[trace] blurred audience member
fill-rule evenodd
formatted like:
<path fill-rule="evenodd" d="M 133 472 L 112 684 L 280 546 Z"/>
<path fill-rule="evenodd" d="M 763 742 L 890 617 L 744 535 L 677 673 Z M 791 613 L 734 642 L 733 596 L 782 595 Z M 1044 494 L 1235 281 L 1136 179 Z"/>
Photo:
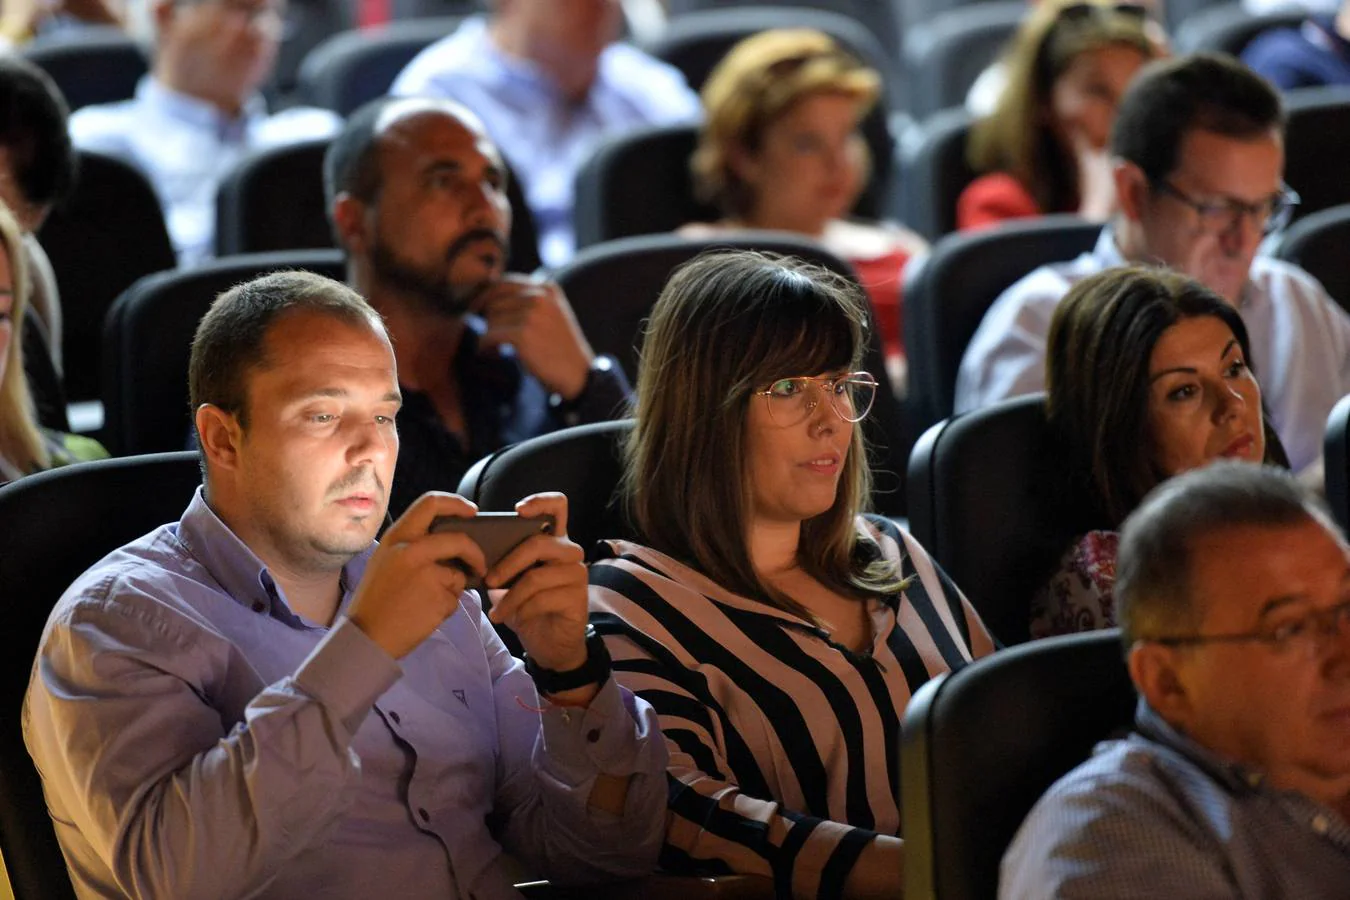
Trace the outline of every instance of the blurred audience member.
<path fill-rule="evenodd" d="M 0 204 L 0 290 L 0 485 L 31 473 L 79 460 L 105 457 L 107 452 L 91 439 L 41 428 L 36 418 L 24 366 L 23 344 L 20 338 L 30 295 L 27 262 L 22 234 L 16 219 L 4 205 Z"/>
<path fill-rule="evenodd" d="M 1257 897 L 1326 900 L 1344 897 L 1350 880 L 1350 678 L 1350 547 L 1310 494 L 1285 472 L 1269 467 L 1221 463 L 1179 476 L 1154 492 L 1123 526 L 1116 587 L 1129 672 L 1140 698 L 1134 734 L 1098 747 L 1090 759 L 1053 785 L 1033 808 L 1003 858 L 999 896 L 1005 900 L 1056 898 Z"/>
<path fill-rule="evenodd" d="M 687 872 L 756 874 L 774 879 L 777 897 L 898 897 L 902 892 L 903 854 L 897 798 L 899 722 L 910 697 L 926 679 L 993 651 L 992 639 L 964 597 L 918 543 L 887 519 L 862 516 L 870 479 L 859 423 L 868 413 L 878 385 L 860 366 L 868 328 L 865 298 L 852 282 L 800 261 L 742 252 L 706 255 L 676 270 L 653 310 L 643 347 L 635 427 L 628 444 L 622 492 L 643 543 L 608 541 L 590 572 L 592 621 L 608 642 L 617 679 L 656 708 L 670 750 L 672 786 L 663 864 Z"/>
<path fill-rule="evenodd" d="M 1297 29 L 1281 28 L 1260 35 L 1243 50 L 1242 61 L 1282 90 L 1313 86 L 1350 84 L 1350 0 L 1343 0 L 1335 14 L 1313 15 Z"/>
<path fill-rule="evenodd" d="M 281 0 L 152 0 L 155 35 L 154 61 L 151 73 L 140 82 L 133 100 L 82 108 L 70 117 L 70 131 L 77 147 L 118 156 L 140 167 L 150 178 L 164 207 L 169 233 L 183 265 L 195 264 L 213 253 L 217 186 L 229 169 L 249 151 L 305 139 L 327 137 L 340 128 L 340 120 L 329 111 L 298 107 L 270 116 L 259 90 L 272 73 L 281 32 Z"/>
<path fill-rule="evenodd" d="M 1117 209 L 1107 146 L 1119 99 L 1138 70 L 1159 52 L 1146 27 L 1144 6 L 1073 0 L 1049 0 L 1037 5 L 1011 43 L 1005 63 L 1007 81 L 992 114 L 973 125 L 968 150 L 970 165 L 981 174 L 958 197 L 957 222 L 960 229 L 988 226 L 1004 220 L 1072 211 L 1096 221 L 1104 221 Z"/>
<path fill-rule="evenodd" d="M 1070 262 L 1041 267 L 1010 287 L 992 306 L 965 351 L 956 385 L 955 410 L 960 413 L 1004 398 L 1043 390 L 1047 332 L 1056 307 L 1075 281 L 1128 261 L 1166 265 L 1200 282 L 1238 309 L 1247 327 L 1272 424 L 1287 451 L 1292 467 L 1314 483 L 1321 483 L 1321 451 L 1327 415 L 1340 397 L 1350 392 L 1350 318 L 1303 269 L 1256 255 L 1263 238 L 1284 225 L 1298 198 L 1283 184 L 1283 113 L 1278 96 L 1269 85 L 1233 58 L 1200 54 L 1152 64 L 1123 98 L 1111 145 L 1120 212 L 1103 231 L 1094 249 Z"/>
<path fill-rule="evenodd" d="M 493 0 L 491 16 L 468 18 L 456 32 L 425 49 L 400 74 L 390 90 L 394 95 L 442 97 L 458 101 L 478 115 L 520 179 L 539 229 L 542 260 L 551 267 L 566 262 L 576 249 L 572 218 L 574 176 L 603 138 L 646 126 L 696 120 L 699 101 L 678 71 L 626 44 L 616 43 L 622 14 L 617 0 Z"/>
<path fill-rule="evenodd" d="M 27 42 L 41 32 L 74 24 L 122 26 L 124 19 L 124 8 L 120 0 L 6 0 L 0 7 L 0 51 L 17 47 Z"/>
<path fill-rule="evenodd" d="M 470 464 L 501 447 L 563 426 L 606 419 L 624 412 L 629 385 L 617 361 L 592 353 L 558 284 L 541 278 L 505 274 L 511 216 L 502 160 L 479 119 L 453 101 L 408 98 L 376 101 L 355 112 L 325 158 L 325 179 L 330 215 L 347 260 L 349 283 L 381 313 L 396 349 L 403 405 L 397 417 L 401 446 L 390 506 L 396 517 L 425 490 L 454 490 Z"/>
<path fill-rule="evenodd" d="M 692 166 L 700 198 L 717 206 L 725 217 L 714 225 L 689 224 L 681 232 L 697 237 L 723 229 L 764 229 L 788 231 L 814 238 L 854 266 L 871 300 L 891 368 L 902 368 L 901 272 L 908 259 L 928 246 L 918 235 L 906 229 L 845 220 L 866 184 L 871 162 L 858 123 L 875 103 L 881 90 L 881 76 L 839 48 L 829 36 L 812 30 L 773 30 L 747 38 L 730 51 L 709 77 L 702 94 L 706 118 Z"/>
<path fill-rule="evenodd" d="M 32 326 L 40 330 L 52 366 L 58 375 L 62 370 L 62 311 L 55 276 L 48 258 L 35 237 L 53 207 L 65 199 L 74 185 L 76 165 L 67 126 L 68 108 L 53 79 L 37 66 L 19 57 L 0 58 L 0 198 L 13 212 L 23 233 L 31 288 Z"/>
<path fill-rule="evenodd" d="M 1056 308 L 1049 331 L 1046 362 L 1049 426 L 1069 452 L 1077 490 L 1094 499 L 1098 519 L 1117 527 L 1156 484 L 1179 473 L 1225 457 L 1288 466 L 1277 438 L 1267 432 L 1245 326 L 1237 310 L 1202 285 L 1168 270 L 1119 267 L 1079 281 Z M 1117 625 L 1113 600 L 1117 539 L 1115 531 L 1090 531 L 1069 548 L 1055 573 L 1032 601 L 1031 634 L 1037 637 Z"/>

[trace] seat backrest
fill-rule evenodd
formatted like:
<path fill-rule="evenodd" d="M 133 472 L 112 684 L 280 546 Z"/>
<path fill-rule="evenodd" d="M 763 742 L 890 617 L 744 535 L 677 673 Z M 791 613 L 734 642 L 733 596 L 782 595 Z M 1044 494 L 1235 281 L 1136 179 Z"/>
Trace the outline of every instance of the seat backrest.
<path fill-rule="evenodd" d="M 22 55 L 46 71 L 60 89 L 71 111 L 87 106 L 128 100 L 134 96 L 137 83 L 150 70 L 146 54 L 137 41 L 120 28 L 110 26 L 74 28 L 39 38 L 22 50 Z"/>
<path fill-rule="evenodd" d="M 630 419 L 567 428 L 502 449 L 477 462 L 462 478 L 458 492 L 484 510 L 511 511 L 515 503 L 529 494 L 546 491 L 560 491 L 568 496 L 568 530 L 570 538 L 589 554 L 598 539 L 634 537 L 616 501 L 616 489 L 623 470 L 621 445 L 633 427 Z"/>
<path fill-rule="evenodd" d="M 1350 395 L 1337 402 L 1329 416 L 1324 439 L 1325 486 L 1327 503 L 1336 521 L 1343 530 L 1350 531 Z"/>
<path fill-rule="evenodd" d="M 966 348 L 994 300 L 1017 280 L 1041 265 L 1069 260 L 1093 248 L 1102 227 L 1067 214 L 1007 222 L 990 229 L 948 235 L 934 244 L 929 254 L 908 267 L 905 275 L 904 334 L 909 370 L 910 402 L 918 431 L 952 414 L 957 374 Z"/>
<path fill-rule="evenodd" d="M 699 91 L 708 73 L 735 42 L 757 31 L 776 28 L 811 28 L 829 34 L 881 74 L 889 90 L 896 88 L 900 53 L 899 4 L 883 0 L 666 0 L 671 19 L 658 44 L 652 44 L 652 53 L 684 71 L 691 87 Z"/>
<path fill-rule="evenodd" d="M 961 192 L 976 176 L 967 160 L 966 147 L 973 119 L 962 106 L 936 112 L 924 122 L 910 125 L 900 136 L 899 160 L 900 205 L 902 221 L 931 241 L 956 230 L 956 204 Z"/>
<path fill-rule="evenodd" d="M 1344 154 L 1337 149 L 1350 145 L 1350 86 L 1330 86 L 1294 89 L 1283 94 L 1288 118 L 1285 133 L 1285 182 L 1300 194 L 1301 202 L 1295 209 L 1295 219 L 1338 205 L 1350 203 L 1350 176 L 1346 175 Z"/>
<path fill-rule="evenodd" d="M 63 900 L 74 896 L 42 793 L 41 782 L 23 744 L 20 711 L 40 637 L 54 603 L 78 575 L 109 552 L 160 525 L 178 519 L 200 481 L 196 454 L 184 452 L 84 463 L 23 478 L 0 489 L 0 583 L 9 599 L 0 647 L 0 813 L 0 848 L 16 900 Z"/>
<path fill-rule="evenodd" d="M 323 162 L 329 139 L 318 139 L 255 151 L 241 159 L 222 181 L 217 193 L 217 256 L 335 247 L 336 243 L 329 220 L 323 178 Z M 506 194 L 513 213 L 508 243 L 508 265 L 512 272 L 532 272 L 540 266 L 537 227 L 519 181 L 507 164 Z"/>
<path fill-rule="evenodd" d="M 638 353 L 647 316 L 673 270 L 703 252 L 714 249 L 750 249 L 793 255 L 856 280 L 852 267 L 816 243 L 775 232 L 744 232 L 710 239 L 689 239 L 671 235 L 650 235 L 613 241 L 587 248 L 556 273 L 556 279 L 566 293 L 584 333 L 596 353 L 609 353 L 618 359 L 631 378 L 638 372 Z M 904 473 L 912 438 L 899 403 L 890 390 L 878 333 L 873 328 L 864 364 L 883 387 L 865 424 L 874 476 L 873 502 L 879 512 L 889 515 L 904 514 Z"/>
<path fill-rule="evenodd" d="M 284 18 L 281 30 L 281 40 L 277 49 L 276 60 L 265 90 L 273 108 L 281 108 L 291 103 L 298 86 L 299 69 L 305 58 L 326 40 L 355 26 L 356 3 L 335 3 L 330 0 L 289 0 L 284 6 Z"/>
<path fill-rule="evenodd" d="M 1307 15 L 1307 11 L 1296 7 L 1276 12 L 1260 14 L 1248 12 L 1238 3 L 1224 3 L 1201 9 L 1190 16 L 1176 28 L 1173 43 L 1174 51 L 1178 53 L 1213 52 L 1239 56 L 1250 42 L 1264 31 L 1282 27 L 1298 27 Z"/>
<path fill-rule="evenodd" d="M 1130 727 L 1137 699 L 1122 657 L 1119 631 L 1111 630 L 1042 640 L 995 653 L 956 672 L 935 677 L 917 691 L 905 710 L 901 742 L 901 811 L 905 848 L 905 897 L 914 900 L 988 900 L 997 894 L 1000 859 L 1031 807 L 1049 786 L 1089 756 L 1095 744 Z"/>
<path fill-rule="evenodd" d="M 993 62 L 1016 31 L 1027 11 L 1024 0 L 991 0 L 977 5 L 948 10 L 906 30 L 904 47 L 907 93 L 906 109 L 914 119 L 920 120 L 941 110 L 963 106 L 968 91 L 985 68 Z"/>
<path fill-rule="evenodd" d="M 142 171 L 116 158 L 82 150 L 78 152 L 78 177 L 72 196 L 49 216 L 37 235 L 55 270 L 64 315 L 63 358 L 66 392 L 71 401 L 92 399 L 98 396 L 100 342 L 103 319 L 117 296 L 140 277 L 175 267 L 176 261 L 157 194 Z"/>
<path fill-rule="evenodd" d="M 103 393 L 106 443 L 112 452 L 120 454 L 147 453 L 186 448 L 193 427 L 188 406 L 187 381 L 191 342 L 198 323 L 217 295 L 235 285 L 268 272 L 285 269 L 304 269 L 340 280 L 345 276 L 340 253 L 321 250 L 250 255 L 208 261 L 197 268 L 164 272 L 139 280 L 118 298 L 105 323 Z"/>
<path fill-rule="evenodd" d="M 1050 432 L 1045 419 L 1043 393 L 998 403 L 935 425 L 919 438 L 910 457 L 908 483 L 910 531 L 960 586 L 993 634 L 1006 645 L 1027 641 L 1032 595 L 1050 577 L 1063 553 L 1080 534 L 1110 525 L 1096 518 L 1092 502 L 1072 479 L 1069 452 Z"/>
<path fill-rule="evenodd" d="M 1333 299 L 1344 307 L 1350 304 L 1350 259 L 1345 252 L 1350 243 L 1350 204 L 1342 204 L 1312 214 L 1298 220 L 1284 233 L 1275 252 L 1276 257 L 1301 267 L 1319 280 Z"/>
<path fill-rule="evenodd" d="M 297 93 L 303 102 L 329 109 L 345 117 L 367 102 L 386 94 L 398 74 L 421 50 L 455 30 L 463 20 L 462 15 L 394 21 L 378 29 L 353 30 L 335 35 L 311 50 L 300 65 Z"/>

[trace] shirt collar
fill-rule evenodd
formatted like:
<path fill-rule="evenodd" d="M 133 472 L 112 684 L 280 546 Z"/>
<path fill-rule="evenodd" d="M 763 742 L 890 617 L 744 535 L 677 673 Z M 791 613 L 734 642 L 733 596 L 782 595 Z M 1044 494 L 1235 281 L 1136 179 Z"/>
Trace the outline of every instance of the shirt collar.
<path fill-rule="evenodd" d="M 488 31 L 486 18 L 479 16 L 467 21 L 461 26 L 483 49 L 484 59 L 495 71 L 502 82 L 511 86 L 532 90 L 545 95 L 553 102 L 566 107 L 579 104 L 565 97 L 555 81 L 539 66 L 527 59 L 509 54 L 499 48 Z M 601 59 L 596 62 L 598 74 L 608 47 L 601 51 Z"/>
<path fill-rule="evenodd" d="M 1135 724 L 1140 734 L 1183 755 L 1233 793 L 1256 791 L 1264 785 L 1264 778 L 1260 772 L 1222 758 L 1195 741 L 1166 721 L 1140 697 L 1136 711 Z"/>
<path fill-rule="evenodd" d="M 201 563 L 225 592 L 236 602 L 257 612 L 271 615 L 296 627 L 308 624 L 290 609 L 281 589 L 264 564 L 240 538 L 226 525 L 210 507 L 204 496 L 204 488 L 199 486 L 177 527 L 178 538 L 197 561 Z M 369 559 L 377 545 L 372 541 L 371 545 L 346 563 L 340 575 L 344 606 L 355 586 L 359 584 Z"/>
<path fill-rule="evenodd" d="M 231 118 L 210 102 L 171 89 L 151 75 L 146 75 L 137 83 L 136 98 L 138 102 L 167 117 L 175 119 L 200 129 L 209 129 L 221 139 L 244 135 L 250 127 L 264 119 L 267 115 L 266 102 L 260 94 L 255 94 L 246 101 L 239 116 Z"/>

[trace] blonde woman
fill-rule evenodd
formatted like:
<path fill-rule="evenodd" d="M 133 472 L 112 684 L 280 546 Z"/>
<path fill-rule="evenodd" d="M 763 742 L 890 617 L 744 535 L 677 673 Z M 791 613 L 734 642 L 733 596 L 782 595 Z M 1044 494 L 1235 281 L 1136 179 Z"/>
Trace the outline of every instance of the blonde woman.
<path fill-rule="evenodd" d="M 607 639 L 617 679 L 655 707 L 670 751 L 671 791 L 663 867 L 686 872 L 740 872 L 773 878 L 778 897 L 900 896 L 903 855 L 897 799 L 899 723 L 911 694 L 928 679 L 992 651 L 993 643 L 975 611 L 920 545 L 888 520 L 861 515 L 870 479 L 860 429 L 878 385 L 858 365 L 865 345 L 866 302 L 852 282 L 797 261 L 747 252 L 704 255 L 676 272 L 653 309 L 644 344 L 623 493 L 642 543 L 607 541 L 590 570 L 592 622 Z"/>
<path fill-rule="evenodd" d="M 106 456 L 106 450 L 90 439 L 43 429 L 37 423 L 24 368 L 21 335 L 31 290 L 22 235 L 14 216 L 6 206 L 0 204 L 0 290 L 0 484 L 60 464 Z"/>

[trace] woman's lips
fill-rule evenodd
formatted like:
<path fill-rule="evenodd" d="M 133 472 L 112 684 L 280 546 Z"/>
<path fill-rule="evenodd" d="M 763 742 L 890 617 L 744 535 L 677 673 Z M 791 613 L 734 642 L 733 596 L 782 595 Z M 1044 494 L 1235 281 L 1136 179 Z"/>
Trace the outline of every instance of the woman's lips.
<path fill-rule="evenodd" d="M 1253 435 L 1249 434 L 1244 434 L 1236 439 L 1226 447 L 1221 455 L 1225 457 L 1250 457 L 1253 448 L 1255 444 L 1255 439 Z"/>
<path fill-rule="evenodd" d="M 841 465 L 841 457 L 834 455 L 827 455 L 806 461 L 802 466 L 815 473 L 825 475 L 833 475 L 837 473 Z"/>

